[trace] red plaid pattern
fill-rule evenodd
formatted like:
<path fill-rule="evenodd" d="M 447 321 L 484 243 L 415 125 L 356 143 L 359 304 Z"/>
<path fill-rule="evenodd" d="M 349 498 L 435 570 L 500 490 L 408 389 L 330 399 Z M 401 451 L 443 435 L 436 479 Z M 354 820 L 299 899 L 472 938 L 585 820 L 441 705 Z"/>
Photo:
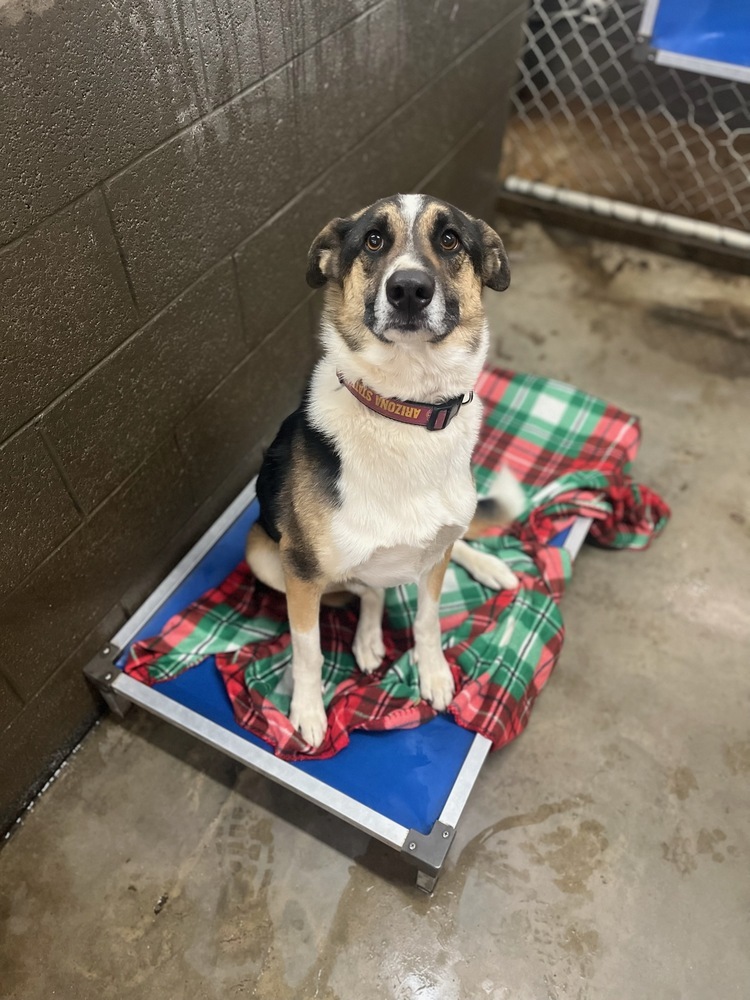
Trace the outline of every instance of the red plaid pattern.
<path fill-rule="evenodd" d="M 665 525 L 670 511 L 659 496 L 630 479 L 630 465 L 638 449 L 640 433 L 637 419 L 566 384 L 494 369 L 483 374 L 476 390 L 486 405 L 485 420 L 475 455 L 475 472 L 480 493 L 486 492 L 500 463 L 508 464 L 525 487 L 528 513 L 506 533 L 495 531 L 474 544 L 503 558 L 522 580 L 518 591 L 496 593 L 475 582 L 460 567 L 450 566 L 441 598 L 443 647 L 456 681 L 456 695 L 449 709 L 458 724 L 486 735 L 497 749 L 524 730 L 535 699 L 549 677 L 561 650 L 564 632 L 559 603 L 571 569 L 568 553 L 548 543 L 578 516 L 593 517 L 592 541 L 611 548 L 643 548 Z M 268 741 L 279 755 L 292 760 L 310 756 L 311 751 L 288 721 L 289 693 L 286 678 L 292 653 L 284 597 L 256 582 L 243 562 L 225 581 L 168 622 L 160 636 L 133 644 L 125 671 L 148 684 L 161 683 L 213 654 L 239 724 Z M 434 716 L 433 708 L 419 698 L 418 675 L 410 656 L 416 599 L 414 587 L 397 587 L 387 593 L 384 636 L 387 650 L 383 666 L 369 678 L 358 672 L 351 652 L 357 618 L 353 609 L 321 609 L 321 643 L 324 654 L 324 697 L 328 713 L 328 732 L 316 756 L 331 756 L 348 743 L 350 731 L 412 727 Z"/>

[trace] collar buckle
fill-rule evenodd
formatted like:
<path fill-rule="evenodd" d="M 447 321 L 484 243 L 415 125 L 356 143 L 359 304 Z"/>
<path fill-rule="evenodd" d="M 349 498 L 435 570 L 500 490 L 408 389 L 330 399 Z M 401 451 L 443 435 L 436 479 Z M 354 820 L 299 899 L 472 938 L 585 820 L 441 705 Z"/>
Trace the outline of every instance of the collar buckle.
<path fill-rule="evenodd" d="M 433 405 L 431 413 L 425 426 L 429 431 L 441 430 L 445 428 L 457 414 L 462 406 L 472 401 L 474 393 L 472 389 L 467 396 L 455 397 L 441 404 L 437 404 Z"/>

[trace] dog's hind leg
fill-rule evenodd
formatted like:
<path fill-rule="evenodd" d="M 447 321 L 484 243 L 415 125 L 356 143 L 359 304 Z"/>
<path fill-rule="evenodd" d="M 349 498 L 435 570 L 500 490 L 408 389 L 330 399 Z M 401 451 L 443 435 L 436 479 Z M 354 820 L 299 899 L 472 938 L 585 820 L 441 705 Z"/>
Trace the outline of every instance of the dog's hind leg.
<path fill-rule="evenodd" d="M 280 553 L 279 544 L 273 541 L 257 523 L 251 528 L 246 545 L 246 561 L 256 578 L 273 589 L 285 593 L 286 587 Z M 344 589 L 349 585 L 332 584 L 323 593 L 320 603 L 334 607 L 345 607 L 353 602 L 353 590 Z"/>
<path fill-rule="evenodd" d="M 250 530 L 246 545 L 246 560 L 255 577 L 268 586 L 284 594 L 286 587 L 280 552 L 279 544 L 271 539 L 265 531 L 259 524 L 255 523 Z"/>
<path fill-rule="evenodd" d="M 385 654 L 385 647 L 383 639 L 382 622 L 385 599 L 385 588 L 374 588 L 358 584 L 347 583 L 347 588 L 360 596 L 360 606 L 358 622 L 353 645 L 353 652 L 359 669 L 366 674 L 370 674 L 379 667 Z"/>
<path fill-rule="evenodd" d="M 483 585 L 497 590 L 506 589 L 512 589 L 518 586 L 519 582 L 516 576 L 503 560 L 493 555 L 475 550 L 463 540 L 459 540 L 454 543 L 451 556 L 452 561 L 466 569 L 473 578 Z"/>
<path fill-rule="evenodd" d="M 439 562 L 420 578 L 418 590 L 418 605 L 414 628 L 415 645 L 413 654 L 418 668 L 421 697 L 431 702 L 436 711 L 443 711 L 453 698 L 454 684 L 450 668 L 442 650 L 439 611 L 440 594 L 445 573 L 451 553 L 450 547 Z"/>
<path fill-rule="evenodd" d="M 507 467 L 502 467 L 493 482 L 488 496 L 478 501 L 474 517 L 463 538 L 477 539 L 487 529 L 510 524 L 525 510 L 526 500 L 521 486 Z M 495 589 L 512 589 L 518 586 L 518 579 L 512 571 L 499 557 L 475 550 L 462 539 L 454 544 L 451 558 L 456 563 L 466 569 L 474 579 L 486 586 Z"/>

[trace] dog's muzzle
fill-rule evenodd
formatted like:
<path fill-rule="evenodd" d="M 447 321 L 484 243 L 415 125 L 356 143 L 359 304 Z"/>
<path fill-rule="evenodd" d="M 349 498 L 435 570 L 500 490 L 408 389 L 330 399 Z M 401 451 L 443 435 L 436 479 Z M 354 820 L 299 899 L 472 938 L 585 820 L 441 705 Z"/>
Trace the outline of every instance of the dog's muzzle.
<path fill-rule="evenodd" d="M 395 271 L 387 280 L 385 290 L 387 300 L 402 320 L 410 324 L 414 322 L 422 311 L 429 305 L 433 298 L 435 291 L 435 281 L 427 272 L 416 269 L 405 269 Z"/>

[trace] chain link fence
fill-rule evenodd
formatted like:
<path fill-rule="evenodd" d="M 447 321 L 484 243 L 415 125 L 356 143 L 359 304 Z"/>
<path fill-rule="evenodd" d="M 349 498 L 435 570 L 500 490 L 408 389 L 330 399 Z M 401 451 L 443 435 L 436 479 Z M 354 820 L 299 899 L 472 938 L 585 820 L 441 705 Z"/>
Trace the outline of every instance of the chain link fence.
<path fill-rule="evenodd" d="M 503 179 L 514 177 L 590 195 L 596 195 L 745 231 L 750 230 L 750 85 L 655 65 L 639 58 L 638 29 L 644 3 L 631 0 L 532 0 L 519 65 L 519 78 L 513 94 L 513 112 L 506 134 L 501 170 Z"/>

